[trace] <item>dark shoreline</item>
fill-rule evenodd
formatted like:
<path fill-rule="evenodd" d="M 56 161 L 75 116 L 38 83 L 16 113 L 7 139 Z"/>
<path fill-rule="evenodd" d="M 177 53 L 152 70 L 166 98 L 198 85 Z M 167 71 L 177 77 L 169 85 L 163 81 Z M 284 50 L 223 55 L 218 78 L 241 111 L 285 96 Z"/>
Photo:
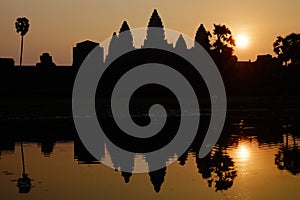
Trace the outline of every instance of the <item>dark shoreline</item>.
<path fill-rule="evenodd" d="M 72 99 L 68 98 L 45 97 L 29 98 L 6 98 L 0 98 L 0 113 L 9 113 L 17 111 L 27 112 L 42 111 L 48 111 L 50 115 L 54 111 L 58 111 L 62 113 L 70 113 L 72 104 Z M 262 110 L 269 110 L 276 109 L 274 110 L 296 109 L 300 108 L 300 96 L 237 96 L 235 97 L 227 97 L 227 107 L 228 111 L 233 110 L 253 109 Z M 201 98 L 197 100 L 204 109 L 210 103 L 210 99 L 206 98 Z M 109 105 L 110 101 L 109 99 L 96 99 L 96 103 L 100 105 L 107 106 Z M 139 98 L 135 101 L 141 105 L 146 102 L 148 102 L 155 98 L 148 97 L 146 98 Z M 157 98 L 160 102 L 172 105 L 174 102 L 174 100 L 166 98 Z M 86 101 L 83 98 L 82 102 Z"/>

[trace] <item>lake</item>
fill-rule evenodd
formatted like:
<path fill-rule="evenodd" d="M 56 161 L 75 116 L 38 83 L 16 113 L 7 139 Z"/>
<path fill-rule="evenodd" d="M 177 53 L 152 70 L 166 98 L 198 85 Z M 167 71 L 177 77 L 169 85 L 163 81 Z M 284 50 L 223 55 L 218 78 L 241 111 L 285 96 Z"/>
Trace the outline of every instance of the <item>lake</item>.
<path fill-rule="evenodd" d="M 130 173 L 120 172 L 117 163 L 115 170 L 94 159 L 83 146 L 76 136 L 76 131 L 70 116 L 58 116 L 50 118 L 20 118 L 6 117 L 1 123 L 0 150 L 0 199 L 6 200 L 25 199 L 143 199 L 259 199 L 300 199 L 300 136 L 299 117 L 297 109 L 283 110 L 241 109 L 233 109 L 228 111 L 228 115 L 222 135 L 210 154 L 201 160 L 196 155 L 200 146 L 199 142 L 194 142 L 186 153 L 180 157 L 171 157 L 175 162 L 160 170 L 148 173 Z M 150 165 L 142 155 L 136 155 L 133 168 L 139 165 Z M 107 146 L 103 153 L 103 159 L 114 164 L 114 160 Z"/>

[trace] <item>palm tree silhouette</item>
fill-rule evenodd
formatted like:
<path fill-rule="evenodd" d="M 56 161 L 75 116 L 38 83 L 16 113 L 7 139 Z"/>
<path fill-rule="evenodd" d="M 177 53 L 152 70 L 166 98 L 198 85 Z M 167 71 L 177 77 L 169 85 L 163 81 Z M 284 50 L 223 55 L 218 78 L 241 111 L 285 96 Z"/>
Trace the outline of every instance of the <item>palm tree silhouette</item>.
<path fill-rule="evenodd" d="M 26 174 L 25 165 L 24 152 L 23 148 L 23 144 L 21 141 L 21 146 L 22 162 L 22 177 L 18 179 L 17 188 L 18 186 L 19 192 L 20 193 L 28 193 L 30 191 L 31 187 L 31 181 L 33 181 L 29 178 L 27 172 Z"/>
<path fill-rule="evenodd" d="M 29 20 L 25 17 L 20 17 L 19 19 L 18 17 L 15 23 L 15 25 L 17 33 L 20 33 L 21 37 L 21 44 L 20 61 L 20 66 L 22 66 L 23 47 L 23 38 L 28 31 L 29 29 Z"/>

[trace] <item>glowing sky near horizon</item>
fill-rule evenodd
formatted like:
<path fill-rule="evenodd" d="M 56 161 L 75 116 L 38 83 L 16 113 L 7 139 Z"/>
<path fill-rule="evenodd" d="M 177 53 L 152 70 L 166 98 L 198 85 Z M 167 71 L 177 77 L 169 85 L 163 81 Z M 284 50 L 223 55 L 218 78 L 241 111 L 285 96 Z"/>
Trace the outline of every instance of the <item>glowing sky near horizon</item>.
<path fill-rule="evenodd" d="M 165 27 L 179 31 L 193 38 L 197 29 L 202 22 L 205 25 L 206 29 L 212 31 L 214 23 L 219 24 L 224 24 L 229 27 L 232 32 L 234 37 L 241 34 L 247 35 L 249 39 L 247 48 L 236 48 L 234 53 L 238 56 L 239 60 L 255 60 L 257 54 L 264 54 L 269 53 L 273 54 L 272 45 L 278 35 L 284 36 L 292 32 L 300 33 L 300 14 L 299 10 L 300 6 L 300 1 L 296 0 L 273 0 L 272 2 L 265 0 L 240 1 L 240 0 L 225 1 L 219 0 L 212 1 L 190 0 L 186 1 L 174 0 L 115 0 L 111 1 L 91 0 L 82 1 L 78 0 L 55 0 L 49 1 L 43 0 L 39 1 L 31 0 L 4 0 L 0 2 L 0 57 L 13 57 L 17 64 L 19 59 L 20 37 L 15 31 L 14 23 L 17 17 L 22 16 L 28 17 L 30 21 L 30 30 L 25 38 L 25 45 L 23 63 L 29 65 L 34 64 L 39 61 L 39 56 L 44 52 L 49 52 L 53 57 L 55 63 L 61 65 L 70 65 L 72 62 L 72 47 L 78 42 L 88 39 L 95 41 L 100 42 L 111 36 L 114 31 L 118 31 L 123 20 L 127 20 L 131 28 L 145 27 L 154 8 L 157 8 Z"/>

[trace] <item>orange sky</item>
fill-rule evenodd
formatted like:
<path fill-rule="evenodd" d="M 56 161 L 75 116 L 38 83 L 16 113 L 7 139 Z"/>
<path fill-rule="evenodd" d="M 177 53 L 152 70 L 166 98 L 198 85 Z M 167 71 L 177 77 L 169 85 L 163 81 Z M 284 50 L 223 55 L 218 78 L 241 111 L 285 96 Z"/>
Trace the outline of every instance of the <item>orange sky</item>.
<path fill-rule="evenodd" d="M 19 58 L 20 40 L 19 34 L 15 32 L 14 22 L 18 16 L 26 16 L 30 21 L 30 29 L 25 38 L 25 45 L 23 63 L 29 65 L 34 64 L 39 61 L 39 56 L 44 52 L 49 52 L 53 57 L 55 63 L 61 65 L 70 65 L 72 62 L 72 48 L 76 42 L 82 41 L 88 39 L 99 42 L 111 36 L 112 32 L 119 30 L 121 24 L 123 20 L 127 20 L 131 28 L 145 27 L 154 8 L 157 8 L 160 15 L 166 28 L 173 29 L 186 34 L 193 38 L 197 29 L 202 22 L 208 30 L 212 31 L 214 23 L 219 23 L 227 25 L 232 31 L 234 37 L 241 34 L 249 36 L 249 47 L 242 49 L 235 48 L 235 53 L 240 60 L 255 60 L 257 54 L 261 54 L 272 53 L 272 44 L 278 35 L 286 35 L 292 32 L 300 32 L 300 11 L 300 0 L 275 0 L 271 1 L 263 0 L 242 1 L 238 0 L 225 1 L 221 0 L 208 1 L 196 0 L 188 0 L 184 1 L 176 0 L 112 0 L 108 1 L 96 0 L 63 0 L 53 0 L 49 1 L 43 0 L 38 1 L 34 0 L 5 0 L 0 2 L 0 57 L 13 57 L 18 65 Z"/>

